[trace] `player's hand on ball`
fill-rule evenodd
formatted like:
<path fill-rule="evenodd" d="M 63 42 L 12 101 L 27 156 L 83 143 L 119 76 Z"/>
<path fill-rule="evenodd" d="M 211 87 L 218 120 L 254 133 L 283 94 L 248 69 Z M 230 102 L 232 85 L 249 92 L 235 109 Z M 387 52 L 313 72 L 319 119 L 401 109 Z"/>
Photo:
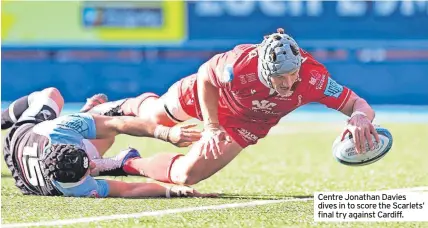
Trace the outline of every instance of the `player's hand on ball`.
<path fill-rule="evenodd" d="M 219 195 L 213 193 L 205 194 L 201 193 L 194 189 L 190 187 L 186 186 L 180 186 L 176 185 L 170 187 L 170 194 L 171 196 L 182 197 L 216 197 Z"/>
<path fill-rule="evenodd" d="M 201 150 L 199 155 L 202 156 L 202 155 L 206 158 L 204 159 L 208 159 L 212 156 L 215 160 L 216 159 L 223 154 L 223 149 L 224 145 L 232 142 L 230 137 L 220 125 L 216 124 L 210 124 L 208 125 L 207 125 L 202 133 L 202 137 L 200 141 L 201 144 L 202 142 Z"/>
<path fill-rule="evenodd" d="M 174 145 L 178 147 L 186 147 L 197 141 L 201 138 L 201 131 L 197 129 L 193 128 L 198 125 L 194 124 L 189 124 L 187 125 L 175 126 L 170 129 L 168 137 L 169 141 Z"/>
<path fill-rule="evenodd" d="M 376 147 L 375 146 L 372 139 L 372 134 L 375 138 L 376 142 L 379 142 L 379 136 L 375 128 L 371 122 L 366 116 L 362 115 L 355 115 L 349 120 L 345 131 L 342 136 L 342 140 L 348 132 L 352 135 L 355 147 L 357 153 L 362 153 L 366 152 L 366 145 L 368 142 L 369 149 L 372 150 Z"/>

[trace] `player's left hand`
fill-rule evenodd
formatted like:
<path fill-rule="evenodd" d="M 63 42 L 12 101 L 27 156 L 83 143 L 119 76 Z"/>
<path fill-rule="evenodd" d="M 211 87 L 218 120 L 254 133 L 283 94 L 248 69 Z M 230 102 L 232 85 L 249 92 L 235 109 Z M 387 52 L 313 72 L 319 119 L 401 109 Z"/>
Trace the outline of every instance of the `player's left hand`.
<path fill-rule="evenodd" d="M 370 120 L 366 116 L 362 115 L 354 115 L 348 122 L 348 124 L 342 136 L 342 140 L 348 132 L 349 133 L 352 134 L 356 151 L 358 154 L 366 152 L 366 147 L 367 142 L 370 150 L 374 149 L 373 141 L 371 135 L 375 137 L 376 142 L 379 142 L 379 137 L 373 125 Z"/>
<path fill-rule="evenodd" d="M 180 186 L 177 185 L 170 187 L 170 192 L 171 192 L 173 196 L 180 197 L 217 197 L 218 195 L 219 194 L 212 193 L 208 193 L 208 194 L 199 192 L 193 188 L 186 186 Z"/>
<path fill-rule="evenodd" d="M 228 134 L 224 129 L 224 128 L 218 125 L 214 124 L 213 125 L 209 125 L 205 127 L 204 131 L 202 133 L 202 137 L 200 141 L 198 141 L 202 144 L 201 146 L 201 150 L 199 154 L 199 156 L 204 156 L 206 160 L 207 159 L 211 159 L 212 158 L 217 159 L 223 154 L 224 146 L 225 145 L 232 142 L 231 138 Z"/>
<path fill-rule="evenodd" d="M 201 137 L 201 131 L 197 129 L 193 128 L 198 125 L 196 124 L 189 124 L 187 125 L 175 126 L 170 129 L 168 137 L 169 141 L 169 142 L 178 147 L 187 147 L 189 146 L 194 142 L 198 141 Z"/>

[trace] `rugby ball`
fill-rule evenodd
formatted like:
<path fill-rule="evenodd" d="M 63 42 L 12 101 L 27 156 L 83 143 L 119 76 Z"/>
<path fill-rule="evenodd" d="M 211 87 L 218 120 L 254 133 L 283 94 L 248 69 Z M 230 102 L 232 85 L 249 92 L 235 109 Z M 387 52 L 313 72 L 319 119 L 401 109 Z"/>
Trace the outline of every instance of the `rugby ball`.
<path fill-rule="evenodd" d="M 356 153 L 355 147 L 351 133 L 347 133 L 342 141 L 342 135 L 337 137 L 333 144 L 332 151 L 333 149 L 333 155 L 336 159 L 336 160 L 345 165 L 354 166 L 362 166 L 370 164 L 376 162 L 387 154 L 391 148 L 393 143 L 393 139 L 391 133 L 385 128 L 378 126 L 374 126 L 379 136 L 380 143 L 376 143 L 374 136 L 372 134 L 372 139 L 375 146 L 374 150 L 365 150 L 367 151 L 360 154 Z M 369 149 L 368 143 L 366 143 L 366 149 Z"/>

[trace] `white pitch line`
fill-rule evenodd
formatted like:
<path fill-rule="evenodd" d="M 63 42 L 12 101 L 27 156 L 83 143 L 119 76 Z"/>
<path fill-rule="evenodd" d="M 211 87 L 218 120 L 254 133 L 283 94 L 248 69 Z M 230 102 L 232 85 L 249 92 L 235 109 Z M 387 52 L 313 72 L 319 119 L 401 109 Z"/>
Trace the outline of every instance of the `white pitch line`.
<path fill-rule="evenodd" d="M 376 191 L 379 192 L 404 192 L 408 191 L 413 192 L 423 192 L 427 191 L 428 193 L 428 186 L 419 186 L 421 187 L 404 188 L 395 189 L 381 190 Z"/>
<path fill-rule="evenodd" d="M 308 198 L 273 200 L 260 200 L 243 203 L 223 204 L 219 205 L 215 205 L 196 207 L 180 208 L 163 210 L 153 211 L 149 211 L 137 213 L 129 214 L 122 214 L 103 216 L 71 219 L 29 223 L 2 224 L 2 227 L 6 228 L 19 227 L 46 226 L 54 226 L 67 225 L 81 223 L 85 223 L 110 220 L 123 219 L 146 217 L 155 216 L 161 216 L 171 214 L 190 212 L 194 211 L 209 210 L 218 210 L 232 208 L 238 208 L 274 204 L 288 202 L 308 201 L 313 200 L 313 197 L 308 197 Z M 394 189 L 379 190 L 375 192 L 397 192 L 412 191 L 410 192 L 428 191 L 428 186 L 421 186 L 417 187 Z"/>
<path fill-rule="evenodd" d="M 154 216 L 161 216 L 171 214 L 190 212 L 194 211 L 211 210 L 218 210 L 232 208 L 237 208 L 248 207 L 289 202 L 306 201 L 313 200 L 313 196 L 308 198 L 293 199 L 273 200 L 260 200 L 243 203 L 226 204 L 206 206 L 196 207 L 180 208 L 164 210 L 143 212 L 139 213 L 127 214 L 121 214 L 105 216 L 93 217 L 80 218 L 63 220 L 49 221 L 45 222 L 25 223 L 6 224 L 2 224 L 3 228 L 21 227 L 44 226 L 54 226 L 67 225 L 81 223 L 85 223 L 110 220 L 123 219 L 136 218 Z"/>

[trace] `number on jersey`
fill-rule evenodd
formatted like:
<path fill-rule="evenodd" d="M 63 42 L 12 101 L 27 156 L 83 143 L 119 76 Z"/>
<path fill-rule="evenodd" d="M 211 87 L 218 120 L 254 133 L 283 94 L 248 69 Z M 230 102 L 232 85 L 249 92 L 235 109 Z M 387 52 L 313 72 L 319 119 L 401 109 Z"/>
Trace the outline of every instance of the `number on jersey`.
<path fill-rule="evenodd" d="M 23 152 L 23 167 L 25 174 L 26 177 L 30 184 L 34 186 L 45 186 L 45 183 L 42 174 L 40 164 L 38 160 L 38 156 L 37 151 L 38 144 L 33 142 L 33 146 L 25 146 Z"/>

